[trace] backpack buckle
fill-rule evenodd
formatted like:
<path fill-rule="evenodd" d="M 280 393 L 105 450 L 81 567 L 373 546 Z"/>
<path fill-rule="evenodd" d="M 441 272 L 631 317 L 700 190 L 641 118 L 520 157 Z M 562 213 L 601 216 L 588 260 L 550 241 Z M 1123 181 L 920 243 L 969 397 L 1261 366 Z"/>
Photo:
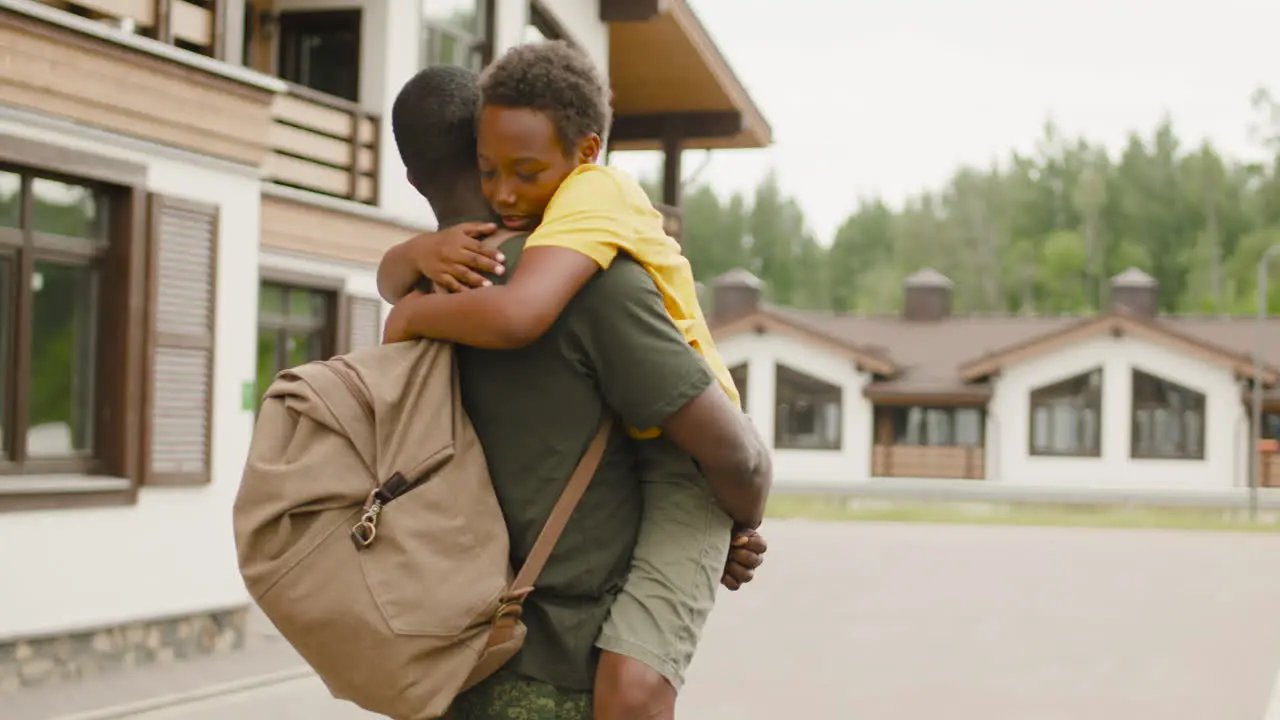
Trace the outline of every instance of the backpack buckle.
<path fill-rule="evenodd" d="M 381 500 L 377 496 L 377 488 L 370 495 L 360 521 L 351 528 L 351 537 L 358 550 L 362 550 L 372 545 L 377 533 L 377 524 L 380 513 L 383 507 Z"/>

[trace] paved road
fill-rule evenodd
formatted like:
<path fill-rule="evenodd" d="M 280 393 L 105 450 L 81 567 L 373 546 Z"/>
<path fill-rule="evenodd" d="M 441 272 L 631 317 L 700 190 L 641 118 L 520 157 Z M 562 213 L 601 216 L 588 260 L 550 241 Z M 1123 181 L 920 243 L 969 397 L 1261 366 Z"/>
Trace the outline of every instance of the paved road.
<path fill-rule="evenodd" d="M 805 720 L 861 718 L 895 720 L 1263 720 L 1280 658 L 1280 536 L 1088 529 L 816 523 L 775 521 L 766 530 L 772 544 L 767 570 L 747 591 L 722 595 L 681 701 L 680 716 L 686 720 Z M 305 680 L 201 705 L 140 716 L 144 720 L 358 720 L 371 717 L 328 699 L 316 680 Z"/>

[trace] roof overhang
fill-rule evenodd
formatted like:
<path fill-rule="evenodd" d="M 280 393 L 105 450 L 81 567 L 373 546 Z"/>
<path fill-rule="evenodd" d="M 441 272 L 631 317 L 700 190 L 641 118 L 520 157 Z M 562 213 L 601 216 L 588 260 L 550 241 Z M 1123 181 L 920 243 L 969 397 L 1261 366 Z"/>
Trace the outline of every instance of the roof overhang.
<path fill-rule="evenodd" d="M 761 310 L 755 313 L 711 327 L 713 339 L 723 341 L 731 337 L 746 333 L 762 334 L 771 333 L 792 337 L 812 346 L 826 350 L 836 355 L 848 358 L 860 369 L 881 376 L 894 376 L 898 371 L 897 366 L 889 359 L 843 340 L 789 321 L 765 310 Z"/>
<path fill-rule="evenodd" d="M 1039 336 L 966 362 L 960 366 L 960 378 L 967 383 L 992 376 L 1008 365 L 1037 357 L 1073 343 L 1105 333 L 1117 336 L 1129 335 L 1191 355 L 1210 363 L 1230 368 L 1238 377 L 1256 379 L 1266 385 L 1274 385 L 1277 380 L 1277 369 L 1266 362 L 1256 369 L 1251 356 L 1235 352 L 1176 331 L 1154 319 L 1139 317 L 1120 311 L 1084 320 L 1054 332 Z"/>
<path fill-rule="evenodd" d="M 986 383 L 980 383 L 968 385 L 934 386 L 891 380 L 869 383 L 864 390 L 864 396 L 876 404 L 886 406 L 934 406 L 981 407 L 986 405 L 993 393 L 992 387 Z"/>
<path fill-rule="evenodd" d="M 614 123 L 609 140 L 611 150 L 662 150 L 664 138 L 679 137 L 683 149 L 762 148 L 772 144 L 771 128 L 689 5 L 686 0 L 600 0 L 600 18 L 610 24 L 609 78 L 614 97 Z"/>

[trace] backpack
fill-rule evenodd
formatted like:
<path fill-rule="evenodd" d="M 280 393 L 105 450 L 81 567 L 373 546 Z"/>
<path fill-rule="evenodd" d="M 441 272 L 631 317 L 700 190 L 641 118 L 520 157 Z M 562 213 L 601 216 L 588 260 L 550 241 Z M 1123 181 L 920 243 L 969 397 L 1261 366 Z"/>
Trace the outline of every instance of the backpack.
<path fill-rule="evenodd" d="M 509 539 L 480 443 L 461 404 L 453 345 L 423 339 L 368 348 L 280 372 L 268 388 L 256 422 L 247 462 L 232 513 L 239 569 L 250 594 L 276 628 L 317 673 L 333 696 L 398 720 L 426 720 L 441 717 L 457 695 L 496 671 L 519 650 L 525 638 L 521 607 L 602 457 L 612 425 L 607 418 L 586 450 L 523 567 L 514 575 L 509 560 Z"/>

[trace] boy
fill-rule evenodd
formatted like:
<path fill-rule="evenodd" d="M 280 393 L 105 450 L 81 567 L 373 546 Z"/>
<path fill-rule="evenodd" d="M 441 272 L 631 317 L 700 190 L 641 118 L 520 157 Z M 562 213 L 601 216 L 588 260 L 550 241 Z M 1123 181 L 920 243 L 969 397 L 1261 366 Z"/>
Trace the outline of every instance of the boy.
<path fill-rule="evenodd" d="M 567 304 L 595 273 L 607 267 L 621 250 L 638 260 L 655 280 L 672 321 L 706 362 L 731 400 L 740 403 L 738 391 L 715 346 L 697 300 L 692 271 L 678 244 L 664 233 L 662 218 L 634 179 L 617 170 L 595 164 L 609 117 L 607 92 L 589 58 L 561 40 L 518 46 L 488 68 L 481 78 L 482 104 L 477 134 L 482 190 L 508 230 L 532 231 L 525 246 L 524 271 L 501 288 L 452 296 L 427 296 L 397 308 L 387 320 L 388 341 L 427 336 L 480 348 L 507 349 L 525 346 L 545 333 Z M 711 477 L 711 486 L 723 508 L 742 526 L 757 528 L 763 511 L 763 498 L 732 493 Z M 637 438 L 657 437 L 656 429 L 633 429 Z"/>
<path fill-rule="evenodd" d="M 608 115 L 603 86 L 589 60 L 562 43 L 518 47 L 489 69 L 484 78 L 485 105 L 480 122 L 481 186 L 509 230 L 537 230 L 529 238 L 521 266 L 505 287 L 446 296 L 422 296 L 399 303 L 388 320 L 387 342 L 423 335 L 486 348 L 520 347 L 541 335 L 578 290 L 621 249 L 636 257 L 652 275 L 673 320 L 713 369 L 725 390 L 736 402 L 737 392 L 717 356 L 693 294 L 692 274 L 677 245 L 661 232 L 661 217 L 633 181 L 593 164 Z M 604 668 L 611 654 L 640 658 L 678 689 L 715 596 L 715 583 L 729 539 L 730 518 L 703 513 L 700 523 L 687 522 L 689 508 L 708 504 L 707 480 L 740 526 L 758 526 L 768 482 L 754 485 L 739 475 L 702 478 L 684 461 L 673 460 L 665 441 L 646 441 L 654 468 L 646 474 L 644 521 L 631 572 L 598 642 Z M 493 269 L 473 255 L 465 264 L 484 269 Z M 451 279 L 436 271 L 432 279 L 444 284 Z M 476 278 L 464 277 L 472 285 L 480 285 Z M 653 438 L 653 430 L 636 434 Z M 458 267 L 451 274 L 468 275 Z"/>

